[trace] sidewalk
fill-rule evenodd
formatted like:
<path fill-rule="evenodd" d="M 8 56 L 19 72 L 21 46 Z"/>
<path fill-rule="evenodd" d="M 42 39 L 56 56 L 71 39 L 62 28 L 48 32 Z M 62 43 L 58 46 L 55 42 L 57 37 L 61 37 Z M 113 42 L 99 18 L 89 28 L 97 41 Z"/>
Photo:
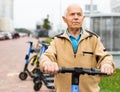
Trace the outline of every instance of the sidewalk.
<path fill-rule="evenodd" d="M 27 53 L 29 46 L 30 45 L 25 42 L 32 40 L 31 41 L 37 42 L 37 40 L 35 39 L 30 38 L 26 37 L 24 37 L 22 38 L 10 40 L 0 41 L 0 69 L 1 67 L 0 72 L 0 92 L 35 92 L 33 88 L 34 84 L 32 80 L 33 79 L 29 77 L 25 80 L 24 81 L 20 80 L 18 76 L 21 71 L 23 71 L 23 70 L 25 63 L 25 56 Z M 37 92 L 50 92 L 52 91 L 48 89 L 43 85 L 40 91 Z"/>

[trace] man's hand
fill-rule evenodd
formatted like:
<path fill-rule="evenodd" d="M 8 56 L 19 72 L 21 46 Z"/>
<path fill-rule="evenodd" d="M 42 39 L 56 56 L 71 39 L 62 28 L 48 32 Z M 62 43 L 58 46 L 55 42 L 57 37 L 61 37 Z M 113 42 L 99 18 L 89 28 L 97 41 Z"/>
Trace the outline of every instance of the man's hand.
<path fill-rule="evenodd" d="M 108 64 L 102 64 L 101 67 L 101 72 L 107 73 L 107 75 L 112 75 L 114 71 L 114 69 L 112 65 Z"/>
<path fill-rule="evenodd" d="M 53 74 L 57 74 L 59 70 L 59 68 L 56 62 L 49 62 L 51 61 L 47 62 L 47 61 L 43 63 L 43 69 L 45 73 Z"/>

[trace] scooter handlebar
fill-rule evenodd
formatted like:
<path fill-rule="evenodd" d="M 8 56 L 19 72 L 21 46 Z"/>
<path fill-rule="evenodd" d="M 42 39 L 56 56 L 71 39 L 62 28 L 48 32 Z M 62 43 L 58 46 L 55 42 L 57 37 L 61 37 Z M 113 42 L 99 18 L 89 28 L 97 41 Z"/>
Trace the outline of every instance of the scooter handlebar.
<path fill-rule="evenodd" d="M 107 73 L 104 73 L 99 70 L 100 69 L 92 68 L 83 68 L 79 67 L 71 68 L 60 67 L 59 69 L 59 73 L 75 73 L 82 74 L 95 75 L 107 75 Z"/>

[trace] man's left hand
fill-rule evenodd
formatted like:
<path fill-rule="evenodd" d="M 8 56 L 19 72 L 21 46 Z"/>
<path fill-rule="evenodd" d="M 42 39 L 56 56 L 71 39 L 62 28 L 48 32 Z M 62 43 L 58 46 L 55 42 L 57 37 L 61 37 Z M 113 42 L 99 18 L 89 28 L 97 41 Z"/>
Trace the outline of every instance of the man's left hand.
<path fill-rule="evenodd" d="M 112 65 L 108 64 L 102 64 L 101 67 L 101 72 L 107 73 L 107 75 L 112 75 L 114 71 L 114 69 Z"/>

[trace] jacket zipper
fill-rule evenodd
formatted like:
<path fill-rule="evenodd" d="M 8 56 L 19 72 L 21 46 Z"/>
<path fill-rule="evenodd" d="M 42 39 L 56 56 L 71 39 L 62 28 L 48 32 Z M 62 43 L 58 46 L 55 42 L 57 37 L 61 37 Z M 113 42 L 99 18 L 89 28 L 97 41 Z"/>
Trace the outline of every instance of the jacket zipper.
<path fill-rule="evenodd" d="M 76 58 L 76 53 L 74 53 L 74 58 Z"/>
<path fill-rule="evenodd" d="M 78 48 L 79 45 L 82 40 L 80 40 L 77 47 L 76 52 L 75 50 L 75 53 L 73 49 L 74 54 L 74 58 L 76 58 L 76 55 Z"/>
<path fill-rule="evenodd" d="M 74 51 L 73 49 L 74 54 L 74 58 L 76 58 L 76 55 L 78 47 L 77 48 L 75 52 Z"/>
<path fill-rule="evenodd" d="M 74 55 L 74 58 L 76 58 L 76 55 L 77 51 L 76 49 L 75 53 L 71 42 L 70 39 L 65 38 L 69 41 L 70 41 L 73 51 Z M 78 50 L 78 47 L 77 48 Z"/>
<path fill-rule="evenodd" d="M 68 41 L 70 41 L 73 51 L 74 55 L 74 58 L 76 58 L 77 49 L 74 53 L 74 50 L 71 42 L 69 38 Z M 77 48 L 78 50 L 78 47 Z"/>
<path fill-rule="evenodd" d="M 74 58 L 76 58 L 76 54 L 78 49 L 78 47 L 81 41 L 79 41 L 76 51 L 75 50 L 75 53 L 73 49 L 74 54 Z"/>

